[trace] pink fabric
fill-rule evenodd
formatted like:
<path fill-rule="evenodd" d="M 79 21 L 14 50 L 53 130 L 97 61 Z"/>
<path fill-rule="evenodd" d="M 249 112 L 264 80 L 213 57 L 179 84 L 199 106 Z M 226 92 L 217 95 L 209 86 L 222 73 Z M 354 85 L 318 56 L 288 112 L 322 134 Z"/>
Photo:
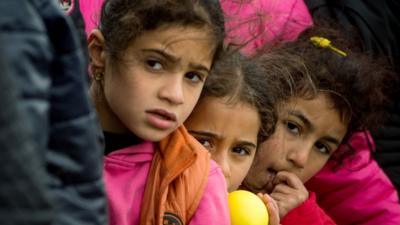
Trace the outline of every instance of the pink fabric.
<path fill-rule="evenodd" d="M 111 153 L 105 157 L 104 164 L 104 173 L 107 197 L 109 208 L 109 225 L 135 225 L 139 224 L 142 200 L 145 186 L 151 163 L 154 153 L 154 145 L 150 142 L 144 142 L 144 143 L 119 150 Z M 211 166 L 207 185 L 197 210 L 189 225 L 214 224 L 229 225 L 229 211 L 227 203 L 227 197 L 225 179 L 221 170 L 214 161 L 211 161 Z"/>
<path fill-rule="evenodd" d="M 104 160 L 104 175 L 109 211 L 109 225 L 130 225 L 139 224 L 141 203 L 147 178 L 154 152 L 154 147 L 152 142 L 145 142 L 139 145 L 133 146 L 113 152 L 106 156 Z"/>
<path fill-rule="evenodd" d="M 88 36 L 92 30 L 98 27 L 99 22 L 100 18 L 101 7 L 104 0 L 84 0 L 79 2 L 80 6 L 80 8 L 85 24 L 85 31 Z"/>
<path fill-rule="evenodd" d="M 190 225 L 209 225 L 213 224 L 224 225 L 230 225 L 230 217 L 228 205 L 228 199 L 227 188 L 224 176 L 221 169 L 215 161 L 211 160 L 211 165 L 210 172 L 207 185 L 199 205 L 195 214 L 189 224 Z"/>
<path fill-rule="evenodd" d="M 395 189 L 390 181 L 376 162 L 371 157 L 371 153 L 368 147 L 367 137 L 373 143 L 370 135 L 367 133 L 358 133 L 353 136 L 350 141 L 353 147 L 357 150 L 356 157 L 351 166 L 346 166 L 338 171 L 333 172 L 331 168 L 333 164 L 329 163 L 313 178 L 307 183 L 307 187 L 311 190 L 316 192 L 319 204 L 338 224 L 343 225 L 357 224 L 358 225 L 374 225 L 378 224 L 393 225 L 400 225 L 400 206 L 398 197 Z"/>
<path fill-rule="evenodd" d="M 271 44 L 284 41 L 295 40 L 301 32 L 312 25 L 312 18 L 303 0 L 250 0 L 246 1 L 226 0 L 220 0 L 221 6 L 226 15 L 227 42 L 233 42 L 239 44 L 248 43 L 242 50 L 243 53 L 248 54 L 254 53 L 256 49 L 261 47 L 266 44 Z"/>
<path fill-rule="evenodd" d="M 281 221 L 282 225 L 335 225 L 336 223 L 328 216 L 325 213 L 317 204 L 315 194 L 312 192 L 310 192 L 309 198 L 301 205 L 288 213 Z"/>
<path fill-rule="evenodd" d="M 237 43 L 242 44 L 251 40 L 242 51 L 248 55 L 252 53 L 257 49 L 267 43 L 282 41 L 292 40 L 296 39 L 301 32 L 312 25 L 312 20 L 307 8 L 303 0 L 251 0 L 247 1 L 225 0 L 220 0 L 221 6 L 226 16 L 227 38 L 227 42 L 233 40 Z M 91 31 L 99 25 L 100 13 L 103 0 L 86 0 L 80 2 L 80 7 L 85 23 L 85 30 L 88 35 Z"/>

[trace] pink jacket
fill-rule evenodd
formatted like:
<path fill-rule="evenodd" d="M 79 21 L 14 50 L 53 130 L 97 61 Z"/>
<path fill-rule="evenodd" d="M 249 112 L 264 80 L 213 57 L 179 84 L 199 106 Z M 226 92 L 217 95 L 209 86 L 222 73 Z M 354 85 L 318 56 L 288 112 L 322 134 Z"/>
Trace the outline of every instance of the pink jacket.
<path fill-rule="evenodd" d="M 314 193 L 310 191 L 310 196 L 303 204 L 289 212 L 281 221 L 282 225 L 335 225 L 336 223 L 320 208 L 316 202 L 316 198 Z"/>
<path fill-rule="evenodd" d="M 111 153 L 104 158 L 104 173 L 106 190 L 109 209 L 109 225 L 138 225 L 140 217 L 142 201 L 147 177 L 154 154 L 155 145 L 150 142 L 145 142 L 138 145 L 128 147 Z M 189 224 L 191 225 L 208 224 L 217 224 L 226 225 L 230 224 L 229 217 L 229 211 L 227 203 L 226 182 L 221 170 L 212 159 L 207 183 L 204 192 L 197 209 Z"/>
<path fill-rule="evenodd" d="M 266 44 L 272 45 L 277 42 L 295 40 L 301 32 L 312 25 L 312 19 L 308 10 L 303 0 L 254 0 L 246 1 L 224 0 L 220 0 L 221 6 L 226 15 L 226 18 L 227 42 L 233 42 L 237 44 L 246 44 L 242 51 L 244 54 L 252 54 L 256 49 L 261 47 Z"/>
<path fill-rule="evenodd" d="M 332 163 L 328 163 L 318 174 L 307 183 L 307 187 L 311 190 L 316 192 L 319 205 L 340 225 L 348 225 L 352 224 L 363 225 L 375 225 L 379 224 L 390 225 L 400 225 L 400 206 L 397 192 L 388 178 L 384 173 L 375 160 L 371 158 L 371 153 L 368 147 L 367 137 L 373 145 L 372 139 L 368 132 L 361 132 L 356 134 L 351 138 L 350 142 L 357 151 L 353 166 L 346 166 L 336 171 L 331 171 Z"/>

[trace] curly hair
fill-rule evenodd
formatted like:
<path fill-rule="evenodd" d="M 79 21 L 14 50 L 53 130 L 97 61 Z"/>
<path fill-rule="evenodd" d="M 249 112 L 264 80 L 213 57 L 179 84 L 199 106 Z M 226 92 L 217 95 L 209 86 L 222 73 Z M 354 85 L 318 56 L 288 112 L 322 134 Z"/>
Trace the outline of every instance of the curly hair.
<path fill-rule="evenodd" d="M 370 55 L 359 51 L 359 46 L 354 46 L 345 35 L 325 23 L 323 27 L 321 24 L 306 31 L 295 41 L 282 44 L 273 48 L 261 50 L 258 54 L 276 58 L 283 56 L 290 58 L 298 64 L 304 64 L 305 70 L 290 71 L 290 75 L 292 80 L 292 85 L 291 91 L 284 95 L 280 102 L 283 102 L 291 97 L 299 97 L 312 99 L 323 92 L 332 102 L 334 107 L 340 113 L 343 123 L 347 125 L 347 132 L 342 143 L 346 143 L 353 133 L 367 129 L 372 130 L 377 128 L 383 121 L 385 114 L 385 108 L 390 102 L 388 97 L 395 88 L 395 84 L 396 76 L 384 59 L 374 58 Z M 328 48 L 317 47 L 311 43 L 310 38 L 316 36 L 323 37 L 330 40 L 335 47 L 347 53 L 347 56 L 343 56 Z M 347 148 L 341 148 L 341 151 L 336 154 L 334 158 L 341 162 L 348 156 L 352 154 L 353 148 L 347 144 Z M 288 88 L 287 83 L 281 81 L 282 89 Z"/>
<path fill-rule="evenodd" d="M 205 28 L 210 31 L 210 35 L 213 40 L 216 56 L 222 48 L 223 42 L 225 34 L 223 13 L 217 0 L 183 0 L 179 1 L 173 0 L 106 0 L 102 7 L 99 27 L 106 41 L 106 47 L 112 59 L 118 59 L 119 54 L 128 46 L 129 42 L 139 36 L 145 31 L 153 30 L 163 25 L 173 25 L 192 26 L 201 28 Z"/>
<path fill-rule="evenodd" d="M 384 117 L 385 112 L 385 108 L 390 102 L 388 97 L 393 88 L 393 82 L 396 79 L 393 70 L 381 59 L 373 58 L 367 54 L 358 51 L 354 51 L 349 44 L 344 38 L 340 38 L 338 31 L 327 28 L 313 28 L 303 34 L 298 41 L 285 45 L 284 49 L 300 55 L 303 59 L 307 68 L 309 74 L 311 74 L 314 84 L 317 89 L 317 94 L 323 92 L 329 96 L 342 116 L 343 121 L 348 123 L 348 134 L 367 129 L 375 129 L 380 125 Z M 333 45 L 348 54 L 344 57 L 329 49 L 322 49 L 311 44 L 310 37 L 319 35 L 325 37 L 332 41 Z"/>

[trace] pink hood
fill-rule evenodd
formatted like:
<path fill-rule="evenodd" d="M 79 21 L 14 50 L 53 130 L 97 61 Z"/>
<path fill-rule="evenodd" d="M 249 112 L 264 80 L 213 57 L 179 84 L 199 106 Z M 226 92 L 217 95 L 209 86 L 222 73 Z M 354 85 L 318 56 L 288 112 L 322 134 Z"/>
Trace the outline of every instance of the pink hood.
<path fill-rule="evenodd" d="M 237 44 L 243 44 L 247 43 L 243 50 L 244 54 L 252 54 L 257 49 L 268 43 L 272 45 L 277 42 L 295 40 L 300 33 L 312 25 L 312 19 L 308 10 L 303 0 L 254 0 L 246 1 L 224 0 L 220 0 L 221 6 L 226 15 L 227 42 L 233 42 Z"/>
<path fill-rule="evenodd" d="M 377 163 L 372 157 L 368 144 L 368 139 L 373 146 L 373 141 L 368 132 L 361 132 L 356 134 L 351 138 L 350 142 L 356 151 L 356 155 L 352 165 L 340 169 L 336 171 L 331 170 L 332 163 L 328 163 L 318 174 L 307 183 L 308 189 L 316 192 L 319 205 L 340 225 L 348 225 L 352 224 L 363 225 L 375 225 L 379 224 L 392 225 L 400 225 L 400 205 L 397 193 L 391 182 Z"/>

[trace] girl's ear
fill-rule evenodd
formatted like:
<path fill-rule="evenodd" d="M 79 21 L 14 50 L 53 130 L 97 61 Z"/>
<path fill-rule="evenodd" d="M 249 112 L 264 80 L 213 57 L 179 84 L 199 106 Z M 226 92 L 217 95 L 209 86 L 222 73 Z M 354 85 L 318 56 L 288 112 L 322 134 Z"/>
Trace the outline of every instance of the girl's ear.
<path fill-rule="evenodd" d="M 90 34 L 88 40 L 88 48 L 89 54 L 91 61 L 91 67 L 92 71 L 100 70 L 100 71 L 104 72 L 105 62 L 105 42 L 104 37 L 100 30 L 96 29 L 94 29 Z"/>

